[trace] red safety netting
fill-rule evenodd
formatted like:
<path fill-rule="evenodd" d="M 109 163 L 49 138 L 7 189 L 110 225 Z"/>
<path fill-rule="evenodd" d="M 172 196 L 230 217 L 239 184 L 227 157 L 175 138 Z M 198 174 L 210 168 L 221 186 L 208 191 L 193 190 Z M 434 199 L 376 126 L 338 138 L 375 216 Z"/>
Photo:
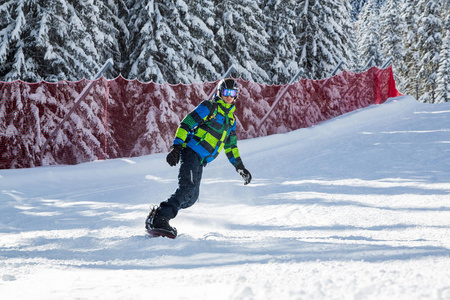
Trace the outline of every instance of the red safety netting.
<path fill-rule="evenodd" d="M 71 109 L 80 93 L 91 81 L 83 79 L 77 82 L 62 81 L 57 83 L 0 82 L 0 168 L 17 168 L 53 164 L 75 164 L 100 159 L 137 156 L 168 151 L 176 130 L 182 118 L 203 100 L 208 98 L 215 89 L 217 82 L 208 82 L 201 84 L 179 85 L 147 83 L 118 77 L 112 80 L 102 78 L 95 81 L 88 95 L 75 110 L 53 140 L 49 140 L 44 150 L 46 140 Z M 373 104 L 382 104 L 387 98 L 398 96 L 391 67 L 383 70 L 373 67 L 364 73 L 343 72 L 331 78 L 317 81 L 303 79 L 290 85 L 276 86 L 258 84 L 238 79 L 240 90 L 236 112 L 238 119 L 238 139 L 244 139 L 286 132 L 316 124 L 354 110 Z"/>

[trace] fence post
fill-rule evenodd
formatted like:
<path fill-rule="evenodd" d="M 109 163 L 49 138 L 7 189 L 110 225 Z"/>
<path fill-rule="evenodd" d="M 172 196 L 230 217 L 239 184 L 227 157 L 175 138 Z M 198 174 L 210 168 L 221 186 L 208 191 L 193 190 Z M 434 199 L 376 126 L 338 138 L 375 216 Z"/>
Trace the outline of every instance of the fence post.
<path fill-rule="evenodd" d="M 257 132 L 261 131 L 261 127 L 264 122 L 267 118 L 272 112 L 275 107 L 278 103 L 279 101 L 290 88 L 292 84 L 296 81 L 299 76 L 303 76 L 304 75 L 304 71 L 303 68 L 300 68 L 300 69 L 297 73 L 291 80 L 287 86 L 278 94 L 277 93 L 276 99 L 269 110 L 266 114 L 261 120 L 258 126 Z"/>
<path fill-rule="evenodd" d="M 112 58 L 109 58 L 105 63 L 90 82 L 83 90 L 79 95 L 75 101 L 75 103 L 71 109 L 57 127 L 53 131 L 46 140 L 44 144 L 41 149 L 40 158 L 40 165 L 43 166 L 43 159 L 46 148 L 51 140 L 53 140 L 63 125 L 74 111 L 86 97 L 96 81 L 95 80 L 101 77 L 108 67 L 114 64 Z"/>
<path fill-rule="evenodd" d="M 336 66 L 334 70 L 329 74 L 328 78 L 332 77 L 336 74 L 339 69 L 343 64 L 343 62 L 341 59 L 340 61 Z"/>
<path fill-rule="evenodd" d="M 374 64 L 374 57 L 372 56 L 369 60 L 367 64 L 365 66 L 362 71 L 364 71 L 373 66 Z"/>
<path fill-rule="evenodd" d="M 393 57 L 389 57 L 385 63 L 383 64 L 381 69 L 385 69 L 386 68 L 391 64 L 392 64 L 393 60 Z"/>

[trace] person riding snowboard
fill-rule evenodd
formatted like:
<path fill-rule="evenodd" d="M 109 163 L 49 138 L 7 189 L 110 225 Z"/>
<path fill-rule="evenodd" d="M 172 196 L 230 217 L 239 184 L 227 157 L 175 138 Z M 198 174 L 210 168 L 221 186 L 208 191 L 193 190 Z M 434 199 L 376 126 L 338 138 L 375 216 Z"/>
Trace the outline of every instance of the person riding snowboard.
<path fill-rule="evenodd" d="M 178 178 L 178 188 L 168 199 L 152 209 L 146 221 L 146 230 L 156 236 L 160 235 L 175 238 L 177 234 L 176 228 L 170 226 L 169 221 L 177 216 L 179 210 L 192 206 L 198 199 L 201 179 L 204 166 L 214 160 L 224 148 L 226 156 L 244 180 L 245 185 L 250 183 L 252 178 L 251 174 L 244 166 L 237 147 L 235 105 L 239 90 L 237 82 L 231 78 L 221 80 L 218 84 L 216 93 L 211 100 L 205 100 L 184 118 L 177 129 L 171 150 L 166 159 L 169 166 L 176 166 L 181 159 Z"/>

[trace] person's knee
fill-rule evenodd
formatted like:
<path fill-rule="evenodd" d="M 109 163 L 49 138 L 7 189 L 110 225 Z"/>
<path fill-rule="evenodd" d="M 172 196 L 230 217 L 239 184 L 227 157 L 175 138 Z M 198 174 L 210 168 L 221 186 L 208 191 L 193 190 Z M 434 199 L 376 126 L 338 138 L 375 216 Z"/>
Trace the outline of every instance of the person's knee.
<path fill-rule="evenodd" d="M 192 189 L 194 190 L 190 190 L 190 192 L 186 194 L 185 200 L 182 206 L 182 208 L 186 208 L 191 206 L 196 202 L 197 202 L 199 195 L 199 190 L 197 189 Z"/>

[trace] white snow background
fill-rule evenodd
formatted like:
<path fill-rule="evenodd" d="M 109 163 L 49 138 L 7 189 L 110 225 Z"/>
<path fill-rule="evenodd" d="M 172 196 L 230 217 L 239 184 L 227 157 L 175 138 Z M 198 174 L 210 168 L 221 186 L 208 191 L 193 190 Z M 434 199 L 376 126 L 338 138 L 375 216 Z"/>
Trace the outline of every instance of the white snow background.
<path fill-rule="evenodd" d="M 450 104 L 423 104 L 408 96 L 402 96 L 342 116 L 313 127 L 288 133 L 238 142 L 243 162 L 253 175 L 252 183 L 246 186 L 222 153 L 218 159 L 204 169 L 199 203 L 179 213 L 171 222 L 179 231 L 178 239 L 146 238 L 144 231 L 144 222 L 150 206 L 166 199 L 175 190 L 178 168 L 167 166 L 164 154 L 87 163 L 74 166 L 59 166 L 0 171 L 0 299 L 331 299 L 450 299 Z"/>

